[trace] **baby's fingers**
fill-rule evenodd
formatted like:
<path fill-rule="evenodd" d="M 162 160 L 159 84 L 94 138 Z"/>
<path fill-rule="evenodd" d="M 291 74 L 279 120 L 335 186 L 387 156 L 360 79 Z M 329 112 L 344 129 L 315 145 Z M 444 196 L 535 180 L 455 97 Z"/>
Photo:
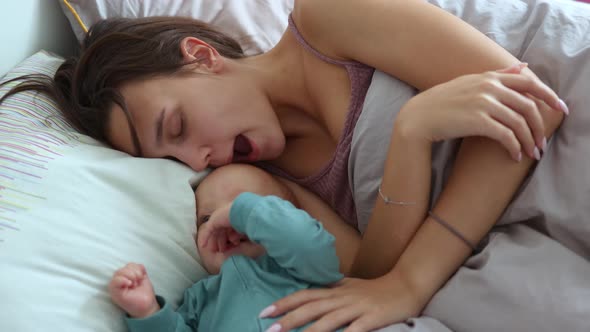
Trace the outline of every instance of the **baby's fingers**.
<path fill-rule="evenodd" d="M 211 236 L 212 238 L 213 233 L 211 228 L 203 226 L 197 231 L 202 234 L 198 234 L 197 238 L 199 243 L 198 242 L 199 247 L 206 248 L 209 244 Z"/>
<path fill-rule="evenodd" d="M 123 268 L 119 270 L 115 273 L 115 276 L 120 276 L 124 277 L 129 280 L 132 284 L 128 287 L 133 287 L 138 285 L 145 275 L 145 268 L 141 265 L 133 263 L 129 263 Z"/>
<path fill-rule="evenodd" d="M 227 236 L 227 232 L 223 231 L 221 231 L 218 236 L 217 239 L 218 251 L 220 252 L 224 252 L 226 251 L 228 246 L 227 245 L 228 240 Z"/>
<path fill-rule="evenodd" d="M 232 229 L 229 233 L 228 231 L 228 241 L 235 246 L 235 245 L 239 245 L 241 241 L 244 237 L 245 236 L 233 230 Z"/>
<path fill-rule="evenodd" d="M 111 289 L 119 289 L 131 287 L 133 283 L 130 279 L 126 277 L 121 275 L 117 275 L 112 278 L 111 283 L 110 282 Z"/>
<path fill-rule="evenodd" d="M 136 264 L 132 263 L 131 265 L 130 263 L 130 273 L 132 276 L 133 285 L 136 286 L 140 284 L 140 283 L 143 279 L 145 275 L 145 268 L 144 266 L 140 264 Z"/>

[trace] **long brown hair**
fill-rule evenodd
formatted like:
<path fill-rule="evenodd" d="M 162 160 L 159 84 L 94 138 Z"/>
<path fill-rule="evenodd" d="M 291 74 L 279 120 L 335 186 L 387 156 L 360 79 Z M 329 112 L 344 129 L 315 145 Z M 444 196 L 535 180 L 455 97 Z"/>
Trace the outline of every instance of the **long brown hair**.
<path fill-rule="evenodd" d="M 181 72 L 186 63 L 180 50 L 180 43 L 186 37 L 196 37 L 212 46 L 224 57 L 236 59 L 244 56 L 243 50 L 234 39 L 216 30 L 204 22 L 184 17 L 150 17 L 133 19 L 125 18 L 117 18 L 102 20 L 93 25 L 86 35 L 80 49 L 79 55 L 68 59 L 58 68 L 53 78 L 42 75 L 29 75 L 15 78 L 2 84 L 25 79 L 0 99 L 0 105 L 7 96 L 23 91 L 30 90 L 42 92 L 54 98 L 66 119 L 80 132 L 106 143 L 106 126 L 112 107 L 117 104 L 123 109 L 129 122 L 135 146 L 139 150 L 137 137 L 123 98 L 118 90 L 124 83 L 164 75 L 173 75 Z"/>

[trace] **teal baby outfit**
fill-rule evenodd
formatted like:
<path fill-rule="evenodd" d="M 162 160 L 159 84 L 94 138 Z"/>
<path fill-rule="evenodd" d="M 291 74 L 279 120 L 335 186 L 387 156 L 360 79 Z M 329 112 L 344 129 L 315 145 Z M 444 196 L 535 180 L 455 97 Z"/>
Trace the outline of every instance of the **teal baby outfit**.
<path fill-rule="evenodd" d="M 298 209 L 289 202 L 274 196 L 260 196 L 250 193 L 242 193 L 235 199 L 230 211 L 230 222 L 236 231 L 247 235 L 250 240 L 260 244 L 266 249 L 266 254 L 255 259 L 244 256 L 232 256 L 224 262 L 218 275 L 213 275 L 199 281 L 185 291 L 182 305 L 175 312 L 162 297 L 157 297 L 161 310 L 151 316 L 142 319 L 126 318 L 127 327 L 133 332 L 189 332 L 196 331 L 205 332 L 266 331 L 278 318 L 258 318 L 259 313 L 274 302 L 299 290 L 323 287 L 341 280 L 343 276 L 339 271 L 339 262 L 334 245 L 334 237 L 324 229 L 322 225 L 303 210 Z M 303 327 L 294 331 L 302 331 Z"/>

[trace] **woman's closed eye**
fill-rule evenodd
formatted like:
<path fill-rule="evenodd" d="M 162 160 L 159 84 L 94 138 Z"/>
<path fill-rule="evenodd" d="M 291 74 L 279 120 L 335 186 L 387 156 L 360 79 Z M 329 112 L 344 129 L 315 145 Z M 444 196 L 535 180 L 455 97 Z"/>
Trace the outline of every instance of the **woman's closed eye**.
<path fill-rule="evenodd" d="M 183 116 L 180 112 L 176 112 L 173 116 L 169 129 L 169 134 L 171 138 L 180 138 L 183 136 L 184 132 L 184 121 L 185 123 Z"/>

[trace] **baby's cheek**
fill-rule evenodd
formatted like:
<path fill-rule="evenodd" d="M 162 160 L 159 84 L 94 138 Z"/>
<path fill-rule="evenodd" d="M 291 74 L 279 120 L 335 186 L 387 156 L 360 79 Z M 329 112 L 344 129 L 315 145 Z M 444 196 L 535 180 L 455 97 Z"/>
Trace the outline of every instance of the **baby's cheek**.
<path fill-rule="evenodd" d="M 219 273 L 220 267 L 222 263 L 223 260 L 218 257 L 216 256 L 218 255 L 211 255 L 211 253 L 203 253 L 205 254 L 201 255 L 201 260 L 203 264 L 203 266 L 207 271 L 210 274 L 215 274 Z"/>

